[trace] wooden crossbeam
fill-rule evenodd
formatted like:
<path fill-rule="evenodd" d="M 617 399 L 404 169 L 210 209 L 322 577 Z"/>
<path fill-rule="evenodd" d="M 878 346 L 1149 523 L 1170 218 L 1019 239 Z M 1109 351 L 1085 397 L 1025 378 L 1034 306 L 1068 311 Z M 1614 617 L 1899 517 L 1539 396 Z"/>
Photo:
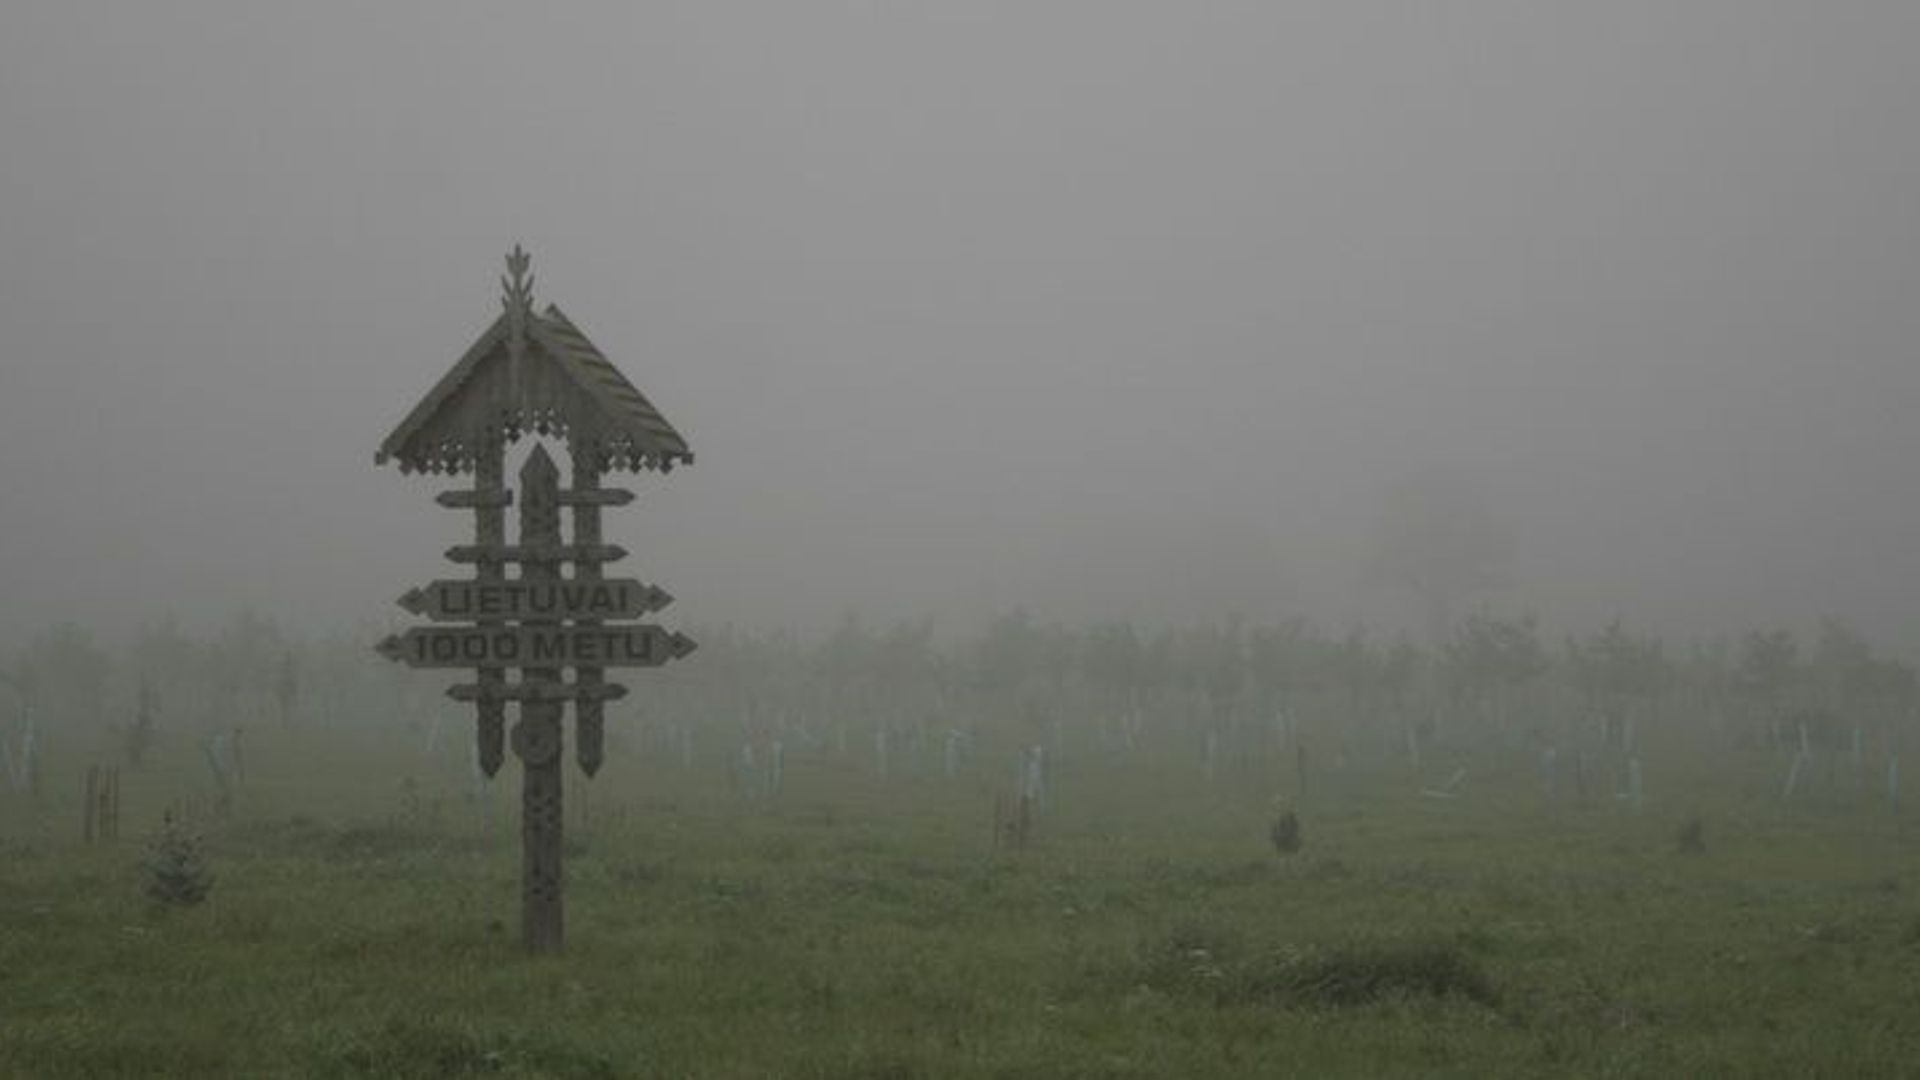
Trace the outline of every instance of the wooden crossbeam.
<path fill-rule="evenodd" d="M 548 544 L 474 544 L 454 546 L 446 550 L 446 558 L 457 563 L 508 562 L 560 563 L 564 562 L 587 563 L 605 563 L 625 558 L 628 552 L 620 545 L 598 544 L 588 545 Z"/>
<path fill-rule="evenodd" d="M 510 683 L 497 685 L 461 684 L 450 687 L 446 692 L 449 697 L 462 702 L 493 701 L 547 702 L 619 700 L 627 695 L 628 687 L 616 684 L 598 684 L 589 686 L 569 683 L 551 684 Z"/>
<path fill-rule="evenodd" d="M 451 490 L 438 493 L 435 497 L 435 502 L 444 507 L 480 509 L 491 508 L 504 508 L 513 505 L 513 494 L 510 490 L 501 489 L 497 490 Z"/>
<path fill-rule="evenodd" d="M 654 624 L 637 623 L 563 625 L 546 622 L 538 625 L 416 626 L 385 638 L 374 647 L 381 656 L 418 668 L 517 667 L 656 667 L 691 654 L 698 646 L 685 635 Z"/>

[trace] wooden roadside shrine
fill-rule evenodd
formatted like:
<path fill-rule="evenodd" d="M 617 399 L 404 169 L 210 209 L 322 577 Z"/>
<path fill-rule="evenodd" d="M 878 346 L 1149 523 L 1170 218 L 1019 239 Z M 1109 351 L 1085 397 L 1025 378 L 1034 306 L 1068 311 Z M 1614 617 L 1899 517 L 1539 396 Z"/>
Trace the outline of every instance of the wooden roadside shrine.
<path fill-rule="evenodd" d="M 666 472 L 693 459 L 686 441 L 556 306 L 534 312 L 529 256 L 517 246 L 507 258 L 502 313 L 380 446 L 375 463 L 396 462 L 402 472 L 473 476 L 472 487 L 440 492 L 437 503 L 474 514 L 474 542 L 447 550 L 449 560 L 474 567 L 472 579 L 437 580 L 402 595 L 399 605 L 434 622 L 389 637 L 376 646 L 381 655 L 416 668 L 474 668 L 476 681 L 451 687 L 449 695 L 476 706 L 479 766 L 492 777 L 504 760 L 506 705 L 518 703 L 510 745 L 523 764 L 523 938 L 532 952 L 556 952 L 563 943 L 562 807 L 563 711 L 573 703 L 576 762 L 589 778 L 602 764 L 604 702 L 625 696 L 626 687 L 605 681 L 607 667 L 656 667 L 694 651 L 692 640 L 658 625 L 630 622 L 664 608 L 673 599 L 661 589 L 632 579 L 605 577 L 602 566 L 625 557 L 625 549 L 602 542 L 601 509 L 631 503 L 632 492 L 601 486 L 603 475 L 614 470 Z M 518 476 L 518 543 L 508 543 L 505 511 L 517 501 L 504 476 L 507 447 L 527 434 L 563 440 L 571 463 L 571 487 L 561 488 L 559 467 L 540 444 L 531 449 Z M 563 536 L 562 511 L 571 512 L 572 539 Z"/>

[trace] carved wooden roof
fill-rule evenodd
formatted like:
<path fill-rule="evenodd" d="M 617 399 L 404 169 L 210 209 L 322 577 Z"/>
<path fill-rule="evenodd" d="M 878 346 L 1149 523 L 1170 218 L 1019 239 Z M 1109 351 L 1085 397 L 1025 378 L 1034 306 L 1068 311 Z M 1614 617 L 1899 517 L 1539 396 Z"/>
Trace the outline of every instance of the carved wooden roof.
<path fill-rule="evenodd" d="M 509 262 L 515 278 L 507 284 L 506 312 L 501 313 L 378 448 L 376 463 L 396 460 L 403 472 L 456 473 L 471 470 L 480 448 L 493 437 L 514 441 L 527 432 L 564 437 L 572 449 L 590 454 L 603 471 L 618 469 L 669 471 L 676 464 L 691 464 L 693 455 L 685 440 L 650 402 L 558 308 L 551 305 L 536 315 L 531 308 L 531 278 L 522 279 L 527 260 L 518 249 Z"/>

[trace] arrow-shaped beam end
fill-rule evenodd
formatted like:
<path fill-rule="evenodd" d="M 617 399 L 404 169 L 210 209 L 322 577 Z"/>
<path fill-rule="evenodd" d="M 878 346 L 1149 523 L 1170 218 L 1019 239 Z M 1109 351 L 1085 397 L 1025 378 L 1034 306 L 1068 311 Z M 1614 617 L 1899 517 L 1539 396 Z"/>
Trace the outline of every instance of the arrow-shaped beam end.
<path fill-rule="evenodd" d="M 400 661 L 404 655 L 402 641 L 398 635 L 389 635 L 374 646 L 374 650 L 383 657 L 391 661 Z"/>
<path fill-rule="evenodd" d="M 683 634 L 676 631 L 670 636 L 670 651 L 673 658 L 682 659 L 693 653 L 697 648 L 697 643 Z"/>
<path fill-rule="evenodd" d="M 410 613 L 417 615 L 422 613 L 426 609 L 427 592 L 415 586 L 396 600 L 397 605 Z"/>

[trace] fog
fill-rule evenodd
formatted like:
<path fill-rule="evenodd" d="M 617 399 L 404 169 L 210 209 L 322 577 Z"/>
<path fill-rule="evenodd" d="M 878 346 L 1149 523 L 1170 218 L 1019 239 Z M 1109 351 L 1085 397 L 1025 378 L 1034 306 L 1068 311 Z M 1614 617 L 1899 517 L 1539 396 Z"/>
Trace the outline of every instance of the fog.
<path fill-rule="evenodd" d="M 213 623 L 246 606 L 302 627 L 403 621 L 391 598 L 450 569 L 439 554 L 468 524 L 430 500 L 446 483 L 374 467 L 373 449 L 497 313 L 501 256 L 517 241 L 533 252 L 537 300 L 561 305 L 693 444 L 693 467 L 636 481 L 641 499 L 606 523 L 631 573 L 669 588 L 680 621 L 830 628 L 845 612 L 969 627 L 1017 606 L 1049 619 L 1189 622 L 1232 616 L 1420 629 L 1439 607 L 1537 613 L 1552 626 L 1595 626 L 1617 616 L 1664 634 L 1711 635 L 1837 616 L 1902 652 L 1920 650 L 1920 513 L 1910 495 L 1920 451 L 1920 129 L 1919 6 L 1772 2 L 1553 4 L 975 3 L 8 5 L 0 39 L 0 644 L 64 618 L 109 630 L 168 615 Z M 1433 519 L 1466 507 L 1469 555 L 1446 598 L 1407 582 Z"/>

